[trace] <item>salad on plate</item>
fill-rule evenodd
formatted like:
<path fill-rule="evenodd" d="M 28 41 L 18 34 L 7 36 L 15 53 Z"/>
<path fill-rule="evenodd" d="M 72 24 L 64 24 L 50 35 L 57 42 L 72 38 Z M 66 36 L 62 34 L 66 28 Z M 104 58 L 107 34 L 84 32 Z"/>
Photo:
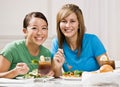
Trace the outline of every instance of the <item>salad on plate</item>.
<path fill-rule="evenodd" d="M 62 76 L 59 77 L 66 80 L 81 80 L 82 79 L 82 75 L 83 71 L 77 70 L 73 71 L 70 71 L 62 73 Z"/>

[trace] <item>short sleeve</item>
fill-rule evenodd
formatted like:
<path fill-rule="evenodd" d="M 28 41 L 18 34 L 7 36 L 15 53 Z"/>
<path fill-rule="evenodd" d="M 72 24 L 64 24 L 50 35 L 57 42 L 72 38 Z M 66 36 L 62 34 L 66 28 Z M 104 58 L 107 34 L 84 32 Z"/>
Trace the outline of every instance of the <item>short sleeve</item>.
<path fill-rule="evenodd" d="M 58 49 L 58 39 L 56 38 L 55 37 L 52 41 L 51 49 L 51 53 L 52 57 L 53 58 Z"/>
<path fill-rule="evenodd" d="M 94 52 L 94 54 L 96 57 L 101 55 L 107 52 L 106 51 L 106 50 L 104 46 L 100 40 L 96 35 L 93 35 L 92 42 L 91 40 L 93 50 Z"/>
<path fill-rule="evenodd" d="M 14 53 L 14 49 L 13 44 L 7 44 L 9 45 L 5 45 L 7 46 L 1 50 L 0 55 L 3 55 L 8 61 L 12 62 Z"/>

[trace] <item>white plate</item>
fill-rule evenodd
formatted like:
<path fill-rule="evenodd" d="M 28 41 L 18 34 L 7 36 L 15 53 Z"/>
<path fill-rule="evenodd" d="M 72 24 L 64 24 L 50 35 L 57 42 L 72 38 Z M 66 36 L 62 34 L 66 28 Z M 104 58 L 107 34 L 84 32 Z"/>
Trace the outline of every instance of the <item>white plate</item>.
<path fill-rule="evenodd" d="M 45 81 L 43 82 L 48 81 L 54 78 L 55 77 L 48 76 L 50 77 L 40 78 L 35 78 L 35 81 Z"/>
<path fill-rule="evenodd" d="M 61 76 L 59 77 L 65 80 L 82 80 L 82 77 L 69 77 Z"/>
<path fill-rule="evenodd" d="M 34 81 L 45 81 L 43 82 L 48 81 L 54 78 L 55 77 L 49 76 L 48 77 L 38 78 L 31 78 L 29 79 L 34 79 Z M 16 77 L 16 79 L 21 80 L 26 80 L 22 77 Z"/>

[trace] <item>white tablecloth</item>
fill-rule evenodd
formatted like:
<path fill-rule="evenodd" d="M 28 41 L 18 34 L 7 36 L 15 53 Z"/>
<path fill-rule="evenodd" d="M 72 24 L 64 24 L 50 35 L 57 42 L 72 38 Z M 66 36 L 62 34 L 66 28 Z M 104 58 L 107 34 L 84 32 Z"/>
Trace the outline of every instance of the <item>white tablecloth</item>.
<path fill-rule="evenodd" d="M 38 80 L 32 79 L 25 79 L 27 80 L 23 79 L 19 80 L 15 79 L 12 79 L 0 78 L 0 87 L 120 87 L 120 68 L 117 69 L 113 71 L 115 72 L 101 73 L 94 74 L 90 72 L 84 72 L 82 76 L 82 79 L 80 80 L 75 79 L 71 79 L 55 78 L 43 80 L 39 79 Z"/>

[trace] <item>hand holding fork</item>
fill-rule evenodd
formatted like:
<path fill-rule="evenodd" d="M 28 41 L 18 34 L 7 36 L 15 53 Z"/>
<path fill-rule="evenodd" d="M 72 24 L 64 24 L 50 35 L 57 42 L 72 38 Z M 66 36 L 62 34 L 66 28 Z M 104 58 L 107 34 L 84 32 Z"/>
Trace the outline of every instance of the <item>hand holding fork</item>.
<path fill-rule="evenodd" d="M 72 69 L 72 66 L 70 65 L 69 64 L 66 60 L 66 58 L 64 54 L 63 49 L 59 49 L 57 50 L 61 50 L 62 53 L 64 57 L 65 61 L 64 62 L 67 66 L 69 70 Z"/>

